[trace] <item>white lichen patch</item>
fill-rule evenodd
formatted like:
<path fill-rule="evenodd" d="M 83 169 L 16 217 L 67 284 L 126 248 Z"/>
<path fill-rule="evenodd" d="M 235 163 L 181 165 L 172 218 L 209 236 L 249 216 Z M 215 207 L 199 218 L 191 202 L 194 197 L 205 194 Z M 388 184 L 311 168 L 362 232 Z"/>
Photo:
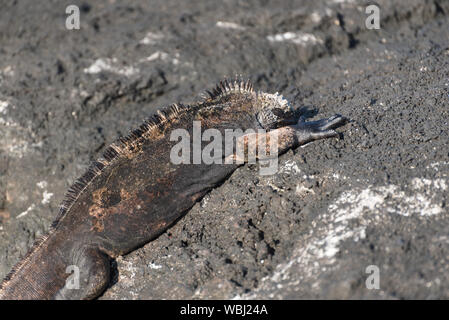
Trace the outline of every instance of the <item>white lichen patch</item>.
<path fill-rule="evenodd" d="M 180 54 L 175 52 L 174 56 L 170 56 L 168 53 L 161 51 L 157 51 L 147 57 L 143 58 L 139 60 L 139 63 L 151 62 L 156 61 L 158 60 L 171 62 L 174 65 L 178 65 L 180 62 L 179 58 Z M 184 65 L 189 65 L 188 63 L 184 63 Z"/>
<path fill-rule="evenodd" d="M 368 186 L 364 188 L 356 188 L 343 192 L 328 206 L 327 210 L 318 216 L 311 224 L 309 233 L 298 240 L 300 244 L 295 249 L 289 261 L 278 265 L 272 275 L 263 278 L 260 286 L 255 292 L 238 297 L 245 299 L 256 297 L 258 290 L 267 290 L 272 291 L 273 285 L 286 280 L 292 285 L 299 285 L 304 279 L 316 276 L 324 271 L 329 270 L 334 266 L 343 241 L 351 241 L 355 243 L 366 237 L 367 227 L 377 225 L 388 219 L 395 218 L 391 215 L 411 216 L 421 219 L 430 219 L 434 216 L 443 212 L 443 206 L 437 199 L 436 195 L 445 193 L 447 189 L 447 181 L 440 179 L 413 178 L 410 182 L 411 187 L 408 191 L 396 185 L 374 186 Z M 318 279 L 315 285 L 319 286 Z M 298 274 L 297 270 L 302 270 Z"/>
<path fill-rule="evenodd" d="M 149 263 L 148 266 L 150 269 L 154 269 L 158 270 L 156 269 L 160 269 L 163 267 L 160 265 L 158 265 L 154 263 Z"/>
<path fill-rule="evenodd" d="M 155 52 L 149 56 L 140 60 L 139 62 L 150 62 L 161 59 L 161 60 L 165 60 L 168 59 L 169 56 L 168 53 L 160 51 L 157 51 Z"/>
<path fill-rule="evenodd" d="M 35 184 L 40 188 L 41 189 L 42 189 L 46 188 L 48 184 L 47 181 L 41 181 Z"/>
<path fill-rule="evenodd" d="M 94 74 L 106 71 L 106 72 L 110 72 L 122 75 L 129 77 L 139 73 L 139 69 L 138 69 L 133 66 L 119 66 L 117 58 L 108 59 L 110 58 L 100 58 L 95 61 L 92 65 L 84 69 L 84 73 Z"/>
<path fill-rule="evenodd" d="M 298 166 L 296 162 L 296 161 L 291 160 L 287 160 L 279 169 L 280 174 L 281 173 L 292 174 L 299 174 L 301 171 Z"/>
<path fill-rule="evenodd" d="M 273 191 L 275 191 L 279 193 L 281 193 L 285 191 L 283 187 L 282 186 L 278 186 L 274 184 L 271 180 L 272 179 L 267 179 L 265 183 L 261 183 L 261 185 L 265 185 L 270 187 Z"/>
<path fill-rule="evenodd" d="M 127 260 L 123 259 L 121 260 L 121 264 L 124 268 L 123 267 L 121 271 L 123 271 L 127 273 L 126 277 L 122 277 L 124 278 L 133 280 L 135 277 L 138 270 L 138 268 L 133 265 L 135 264 Z"/>
<path fill-rule="evenodd" d="M 4 69 L 0 70 L 0 85 L 6 77 L 10 77 L 14 75 L 14 70 L 12 66 L 6 66 Z"/>
<path fill-rule="evenodd" d="M 43 204 L 45 204 L 49 203 L 51 198 L 54 194 L 53 193 L 49 193 L 46 189 L 43 193 L 43 198 L 41 202 Z"/>
<path fill-rule="evenodd" d="M 10 139 L 6 140 L 8 141 L 2 141 L 2 145 L 1 143 L 0 148 L 1 149 L 7 152 L 9 156 L 19 158 L 21 158 L 28 152 L 29 148 L 29 142 L 25 140 L 14 138 Z"/>
<path fill-rule="evenodd" d="M 412 185 L 414 189 L 420 189 L 429 188 L 436 189 L 447 190 L 447 181 L 443 179 L 437 179 L 433 180 L 422 178 L 414 178 L 412 181 Z"/>
<path fill-rule="evenodd" d="M 331 176 L 332 178 L 336 180 L 340 180 L 341 178 L 340 174 L 336 173 L 333 173 Z"/>
<path fill-rule="evenodd" d="M 8 109 L 11 108 L 11 105 L 9 101 L 4 100 L 0 100 L 0 125 L 4 126 L 5 127 L 10 127 L 17 126 L 17 124 L 10 119 L 7 119 L 6 117 Z"/>
<path fill-rule="evenodd" d="M 136 286 L 135 280 L 138 269 L 132 262 L 127 260 L 120 255 L 116 260 L 118 265 L 119 271 L 119 283 L 122 288 L 127 288 L 133 299 L 138 299 L 138 293 L 134 290 Z"/>
<path fill-rule="evenodd" d="M 21 158 L 27 151 L 29 146 L 29 142 L 22 138 L 27 133 L 27 129 L 22 127 L 12 119 L 7 116 L 9 109 L 13 109 L 16 107 L 7 100 L 0 100 L 0 151 L 2 151 L 13 157 L 17 157 Z"/>
<path fill-rule="evenodd" d="M 216 24 L 217 27 L 225 29 L 242 30 L 240 31 L 245 30 L 245 27 L 242 26 L 236 23 L 224 21 L 217 21 Z"/>
<path fill-rule="evenodd" d="M 162 33 L 148 32 L 143 39 L 139 41 L 140 44 L 149 45 L 153 45 L 159 42 L 166 37 Z"/>
<path fill-rule="evenodd" d="M 9 105 L 10 104 L 6 101 L 1 101 L 0 99 L 0 114 L 6 114 L 7 109 Z"/>
<path fill-rule="evenodd" d="M 322 44 L 324 43 L 323 40 L 313 34 L 301 32 L 287 32 L 285 33 L 267 36 L 268 41 L 273 42 L 291 42 L 300 45 L 305 46 L 309 45 Z"/>
<path fill-rule="evenodd" d="M 446 169 L 449 169 L 449 162 L 446 162 L 442 161 L 440 162 L 436 162 L 432 163 L 428 166 L 425 168 L 430 169 L 432 169 L 436 171 L 440 171 L 442 169 L 440 168 L 446 167 Z"/>
<path fill-rule="evenodd" d="M 312 188 L 308 188 L 303 185 L 298 184 L 297 186 L 296 184 L 295 193 L 298 195 L 304 195 L 308 193 L 315 194 L 314 190 Z"/>
<path fill-rule="evenodd" d="M 36 204 L 33 204 L 23 212 L 19 214 L 16 218 L 19 219 L 17 218 L 21 218 L 25 216 L 33 210 L 34 210 L 36 206 L 34 205 Z"/>
<path fill-rule="evenodd" d="M 7 66 L 2 70 L 1 74 L 2 76 L 6 76 L 9 77 L 14 75 L 15 74 L 14 70 L 12 66 Z"/>
<path fill-rule="evenodd" d="M 313 23 L 317 23 L 321 22 L 322 18 L 322 17 L 319 13 L 315 11 L 310 14 L 310 18 Z"/>
<path fill-rule="evenodd" d="M 365 237 L 365 230 L 370 221 L 364 218 L 364 213 L 377 213 L 382 204 L 389 194 L 394 191 L 395 186 L 386 186 L 372 189 L 368 188 L 361 190 L 352 190 L 343 192 L 337 200 L 328 206 L 328 212 L 322 215 L 318 220 L 313 222 L 310 234 L 313 240 L 309 242 L 304 255 L 308 257 L 310 261 L 314 260 L 317 261 L 325 259 L 327 264 L 334 263 L 334 257 L 339 250 L 339 245 L 341 241 L 352 238 L 356 241 Z M 358 227 L 350 227 L 349 224 L 354 219 L 358 219 Z M 316 231 L 317 227 L 322 237 L 313 237 Z"/>
<path fill-rule="evenodd" d="M 0 150 L 4 150 L 7 152 L 9 156 L 17 158 L 22 158 L 29 152 L 36 148 L 41 148 L 43 144 L 42 142 L 34 143 L 30 143 L 27 141 L 22 139 L 16 138 L 12 138 L 7 140 L 6 143 L 1 143 L 6 141 L 1 141 L 0 142 Z"/>

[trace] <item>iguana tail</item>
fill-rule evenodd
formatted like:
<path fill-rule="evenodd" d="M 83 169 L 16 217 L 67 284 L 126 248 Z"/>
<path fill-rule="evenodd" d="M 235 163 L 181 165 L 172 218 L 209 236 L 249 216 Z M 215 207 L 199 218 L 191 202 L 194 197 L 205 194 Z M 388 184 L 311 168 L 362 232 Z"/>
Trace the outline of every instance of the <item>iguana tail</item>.
<path fill-rule="evenodd" d="M 108 256 L 94 247 L 76 245 L 65 242 L 62 246 L 58 234 L 50 234 L 37 241 L 27 255 L 17 264 L 3 281 L 0 287 L 0 300 L 61 299 L 85 299 L 96 297 L 104 290 L 108 283 L 110 266 Z"/>

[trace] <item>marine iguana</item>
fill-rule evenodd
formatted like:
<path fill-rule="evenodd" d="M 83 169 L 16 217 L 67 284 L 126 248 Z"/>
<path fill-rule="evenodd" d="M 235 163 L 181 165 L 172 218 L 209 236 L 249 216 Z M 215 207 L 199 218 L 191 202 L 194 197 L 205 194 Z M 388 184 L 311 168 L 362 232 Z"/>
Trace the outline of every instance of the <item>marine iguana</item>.
<path fill-rule="evenodd" d="M 59 213 L 46 235 L 37 240 L 25 257 L 18 263 L 0 285 L 0 299 L 91 299 L 101 294 L 108 285 L 110 278 L 110 259 L 128 253 L 157 237 L 186 213 L 209 191 L 220 184 L 240 166 L 245 158 L 235 152 L 230 155 L 235 161 L 231 163 L 211 164 L 173 164 L 170 158 L 170 151 L 176 142 L 170 140 L 170 132 L 176 129 L 185 129 L 191 133 L 194 121 L 200 121 L 202 130 L 214 128 L 222 132 L 227 129 L 265 129 L 264 139 L 277 138 L 278 154 L 312 141 L 338 135 L 333 129 L 343 124 L 347 120 L 339 115 L 316 121 L 306 122 L 304 117 L 295 120 L 292 106 L 281 95 L 254 91 L 250 82 L 238 80 L 230 81 L 224 80 L 200 102 L 192 105 L 174 104 L 160 111 L 127 136 L 120 138 L 106 149 L 102 157 L 91 164 L 87 172 L 70 187 L 60 207 Z M 66 271 L 69 266 L 76 266 L 79 271 L 79 288 L 67 287 L 66 282 L 71 273 Z M 258 135 L 249 133 L 239 137 L 238 142 L 248 148 L 257 142 Z"/>

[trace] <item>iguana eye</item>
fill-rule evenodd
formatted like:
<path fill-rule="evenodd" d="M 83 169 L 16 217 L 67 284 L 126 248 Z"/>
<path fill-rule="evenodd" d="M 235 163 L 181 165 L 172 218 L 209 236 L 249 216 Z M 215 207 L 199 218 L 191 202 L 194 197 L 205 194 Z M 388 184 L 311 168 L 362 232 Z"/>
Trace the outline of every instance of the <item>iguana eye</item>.
<path fill-rule="evenodd" d="M 275 116 L 280 117 L 280 118 L 285 116 L 285 114 L 284 110 L 283 110 L 279 108 L 274 108 L 273 107 L 272 112 Z"/>

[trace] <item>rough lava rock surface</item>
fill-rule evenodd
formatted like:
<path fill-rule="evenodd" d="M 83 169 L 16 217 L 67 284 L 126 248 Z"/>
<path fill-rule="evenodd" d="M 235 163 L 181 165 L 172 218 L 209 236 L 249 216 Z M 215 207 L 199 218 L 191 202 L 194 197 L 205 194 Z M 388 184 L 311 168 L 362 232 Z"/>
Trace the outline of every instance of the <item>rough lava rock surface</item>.
<path fill-rule="evenodd" d="M 365 27 L 365 7 L 373 2 L 360 0 L 270 1 L 170 1 L 70 1 L 5 1 L 0 12 L 0 273 L 1 279 L 33 243 L 34 239 L 47 230 L 68 187 L 116 136 L 123 135 L 161 107 L 176 102 L 198 101 L 201 91 L 212 87 L 218 80 L 238 74 L 251 79 L 256 89 L 282 93 L 294 106 L 308 111 L 309 116 L 319 118 L 339 113 L 351 118 L 339 138 L 310 143 L 279 158 L 279 173 L 273 176 L 260 176 L 256 165 L 240 167 L 222 186 L 212 191 L 173 227 L 151 243 L 113 262 L 113 278 L 101 299 L 218 299 L 227 298 L 260 299 L 340 298 L 387 299 L 449 298 L 449 6 L 449 0 L 376 1 L 381 13 L 381 30 L 370 30 Z M 66 30 L 66 8 L 69 4 L 80 6 L 81 30 Z M 376 265 L 380 272 L 380 290 L 366 288 L 367 266 Z"/>

